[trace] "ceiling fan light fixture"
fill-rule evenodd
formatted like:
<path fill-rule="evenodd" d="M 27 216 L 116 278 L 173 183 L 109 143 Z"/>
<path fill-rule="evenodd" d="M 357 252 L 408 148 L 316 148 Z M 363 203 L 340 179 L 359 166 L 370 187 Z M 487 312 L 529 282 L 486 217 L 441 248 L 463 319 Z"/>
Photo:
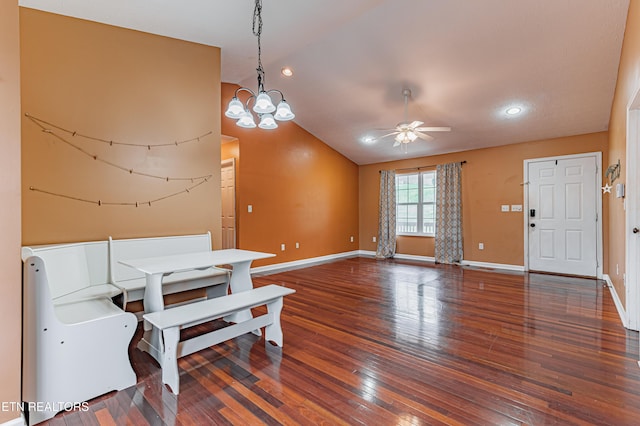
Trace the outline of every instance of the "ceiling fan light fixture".
<path fill-rule="evenodd" d="M 385 130 L 391 132 L 375 138 L 376 141 L 390 136 L 394 136 L 395 143 L 393 145 L 394 147 L 404 145 L 405 151 L 408 144 L 417 140 L 420 139 L 427 141 L 433 140 L 434 138 L 425 132 L 442 132 L 451 131 L 451 127 L 421 127 L 425 122 L 416 120 L 410 122 L 408 119 L 408 100 L 411 95 L 411 91 L 408 89 L 404 89 L 402 93 L 404 97 L 404 121 L 397 124 L 395 128 L 385 129 L 378 129 L 381 130 Z M 367 143 L 367 139 L 364 137 L 363 142 Z"/>

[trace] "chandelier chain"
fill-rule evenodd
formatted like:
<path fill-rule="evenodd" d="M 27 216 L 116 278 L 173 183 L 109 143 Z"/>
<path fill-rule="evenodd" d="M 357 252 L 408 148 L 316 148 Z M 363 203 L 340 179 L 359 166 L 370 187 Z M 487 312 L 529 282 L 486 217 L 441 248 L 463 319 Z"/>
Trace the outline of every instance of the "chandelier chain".
<path fill-rule="evenodd" d="M 255 3 L 253 18 L 253 23 L 252 27 L 253 35 L 257 37 L 258 55 L 258 68 L 256 69 L 258 73 L 259 86 L 259 90 L 262 89 L 262 85 L 264 84 L 264 72 L 261 61 L 261 36 L 263 23 L 261 14 L 262 10 L 262 0 L 256 0 Z"/>

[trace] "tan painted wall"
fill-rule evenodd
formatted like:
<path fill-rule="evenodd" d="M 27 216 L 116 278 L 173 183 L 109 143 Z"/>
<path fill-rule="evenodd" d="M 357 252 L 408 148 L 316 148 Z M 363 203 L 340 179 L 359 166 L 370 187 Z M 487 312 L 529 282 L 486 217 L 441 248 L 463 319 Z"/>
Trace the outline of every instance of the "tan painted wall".
<path fill-rule="evenodd" d="M 88 157 L 59 139 L 43 132 L 27 118 L 22 118 L 23 245 L 106 239 L 110 234 L 116 238 L 171 235 L 212 231 L 215 247 L 220 247 L 220 50 L 216 48 L 22 8 L 20 15 L 22 66 L 22 111 L 73 131 L 110 140 L 146 144 L 181 141 L 212 132 L 198 142 L 153 149 L 107 145 L 72 136 L 56 130 L 64 139 L 101 158 L 129 169 L 162 176 L 185 177 L 213 174 L 208 182 L 186 193 L 153 204 L 136 207 L 96 205 L 30 191 L 32 187 L 70 196 L 105 202 L 142 202 L 185 190 L 192 182 L 169 182 L 128 173 Z"/>
<path fill-rule="evenodd" d="M 626 146 L 627 106 L 639 85 L 640 65 L 640 0 L 631 0 L 628 14 L 615 94 L 611 114 L 609 126 L 609 157 L 614 164 L 619 158 L 622 165 L 620 179 L 615 183 L 626 183 Z M 626 291 L 622 275 L 625 269 L 625 247 L 626 243 L 625 220 L 625 213 L 622 199 L 611 198 L 609 221 L 609 245 L 610 267 L 609 274 L 621 302 L 625 304 Z M 619 266 L 617 275 L 615 265 Z M 627 193 L 627 197 L 633 195 Z"/>
<path fill-rule="evenodd" d="M 0 348 L 0 402 L 20 402 L 21 344 L 21 273 L 20 250 L 21 241 L 20 228 L 20 101 L 19 12 L 17 0 L 0 1 L 0 187 L 0 196 L 2 200 L 0 204 L 0 295 L 0 334 L 2 341 Z M 19 411 L 0 411 L 0 423 L 8 422 L 21 416 Z"/>
<path fill-rule="evenodd" d="M 397 169 L 462 161 L 468 161 L 463 167 L 463 235 L 465 260 L 513 265 L 524 265 L 524 250 L 523 213 L 500 213 L 501 204 L 523 204 L 523 160 L 587 152 L 607 152 L 607 132 L 510 145 L 451 154 L 385 163 L 374 164 L 360 167 L 360 249 L 376 251 L 376 243 L 372 243 L 372 237 L 377 235 L 379 187 L 379 170 Z M 434 239 L 430 237 L 415 237 L 399 236 L 397 242 L 397 253 L 427 256 L 434 256 Z M 607 233 L 605 217 L 603 232 L 606 238 Z M 480 242 L 484 243 L 484 250 L 477 249 Z M 606 200 L 602 208 L 606 212 Z M 605 269 L 607 264 L 605 247 Z"/>
<path fill-rule="evenodd" d="M 239 138 L 239 158 L 237 194 L 239 235 L 238 248 L 277 253 L 277 258 L 255 264 L 278 263 L 350 251 L 358 249 L 358 166 L 292 122 L 279 123 L 281 127 L 271 131 L 259 129 L 243 129 L 235 125 L 235 121 L 222 116 L 222 134 Z M 222 84 L 222 105 L 224 110 L 237 86 L 228 84 Z M 247 205 L 253 205 L 253 213 L 247 213 Z M 283 253 L 279 248 L 283 243 L 287 246 Z M 295 242 L 300 242 L 300 249 L 295 249 Z M 354 236 L 354 243 L 350 242 L 349 236 Z"/>

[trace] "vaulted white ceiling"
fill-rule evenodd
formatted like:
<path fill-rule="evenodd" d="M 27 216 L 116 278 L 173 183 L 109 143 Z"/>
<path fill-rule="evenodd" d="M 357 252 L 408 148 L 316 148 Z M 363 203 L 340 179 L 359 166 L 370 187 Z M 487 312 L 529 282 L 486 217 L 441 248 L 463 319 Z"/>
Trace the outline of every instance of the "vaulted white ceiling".
<path fill-rule="evenodd" d="M 266 88 L 282 89 L 296 114 L 295 122 L 356 163 L 363 164 L 607 130 L 614 91 L 629 0 L 263 0 L 262 60 L 266 73 Z M 222 80 L 256 88 L 257 43 L 252 31 L 253 0 L 19 0 L 22 6 L 219 47 L 222 53 Z M 452 126 L 450 133 L 434 133 L 435 139 L 429 142 L 418 140 L 404 149 L 393 147 L 392 137 L 369 145 L 362 141 L 366 135 L 381 135 L 373 129 L 393 127 L 403 119 L 403 88 L 412 90 L 408 119 L 424 121 L 426 126 Z M 520 105 L 524 113 L 510 118 L 504 112 L 509 105 Z M 284 65 L 294 68 L 294 76 L 287 79 L 279 74 Z"/>

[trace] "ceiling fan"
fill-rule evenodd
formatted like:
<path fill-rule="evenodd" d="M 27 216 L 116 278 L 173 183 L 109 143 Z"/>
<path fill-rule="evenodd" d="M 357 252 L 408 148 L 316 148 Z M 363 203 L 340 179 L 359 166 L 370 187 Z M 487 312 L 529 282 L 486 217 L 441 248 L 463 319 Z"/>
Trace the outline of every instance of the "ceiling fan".
<path fill-rule="evenodd" d="M 395 128 L 385 129 L 380 129 L 382 130 L 391 132 L 373 139 L 375 140 L 379 140 L 389 136 L 395 135 L 394 147 L 412 142 L 419 138 L 428 141 L 432 140 L 435 138 L 423 132 L 444 132 L 451 131 L 451 127 L 421 127 L 424 123 L 421 121 L 408 122 L 408 101 L 411 95 L 411 91 L 408 89 L 404 89 L 402 93 L 404 97 L 404 121 L 397 124 Z"/>

